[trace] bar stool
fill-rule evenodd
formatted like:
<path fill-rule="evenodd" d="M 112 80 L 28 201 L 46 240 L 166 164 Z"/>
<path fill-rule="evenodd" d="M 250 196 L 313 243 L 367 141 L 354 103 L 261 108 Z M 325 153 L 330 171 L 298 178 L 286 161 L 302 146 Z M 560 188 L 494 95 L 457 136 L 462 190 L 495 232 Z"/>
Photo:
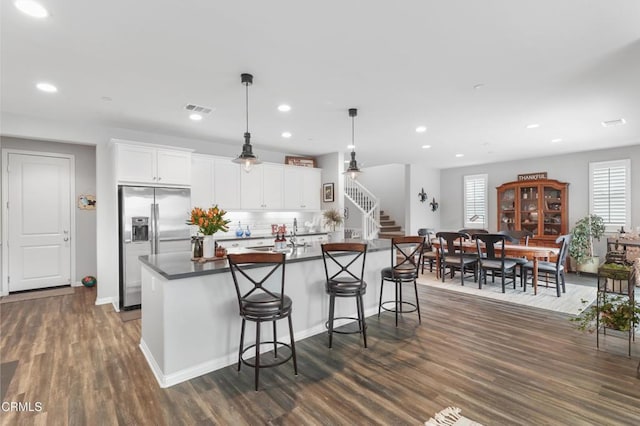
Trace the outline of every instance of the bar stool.
<path fill-rule="evenodd" d="M 327 324 L 329 340 L 329 348 L 332 348 L 332 339 L 333 333 L 348 334 L 358 333 L 362 334 L 365 348 L 367 348 L 366 329 L 363 301 L 362 297 L 366 292 L 367 285 L 363 278 L 366 258 L 367 244 L 363 243 L 330 243 L 321 245 L 326 277 L 326 292 L 330 295 L 329 316 Z M 352 297 L 356 298 L 357 318 L 351 317 L 335 317 L 335 297 Z M 334 319 L 352 319 L 358 321 L 358 329 L 353 331 L 334 330 Z"/>
<path fill-rule="evenodd" d="M 396 328 L 398 324 L 398 314 L 414 312 L 417 311 L 418 315 L 419 323 L 421 323 L 421 319 L 416 281 L 419 271 L 419 267 L 422 261 L 422 255 L 425 242 L 425 238 L 420 236 L 406 236 L 400 237 L 392 238 L 391 263 L 391 267 L 383 268 L 381 272 L 381 285 L 378 318 L 382 310 L 384 310 L 395 313 Z M 402 294 L 402 283 L 414 283 L 415 295 L 416 299 L 415 304 L 411 302 L 403 301 Z M 395 300 L 382 302 L 384 281 L 391 281 L 395 283 Z M 393 303 L 395 308 L 388 308 L 383 305 Z M 410 308 L 405 308 L 406 304 Z"/>
<path fill-rule="evenodd" d="M 297 363 L 293 330 L 291 317 L 292 307 L 292 299 L 284 295 L 285 273 L 285 253 L 246 253 L 244 254 L 229 254 L 228 259 L 238 299 L 240 316 L 242 317 L 242 322 L 238 362 L 238 372 L 243 363 L 255 369 L 255 390 L 258 390 L 260 368 L 274 367 L 283 364 L 292 359 L 295 375 L 297 375 Z M 277 341 L 276 326 L 276 321 L 284 318 L 288 319 L 290 338 L 290 344 Z M 255 344 L 244 348 L 244 338 L 246 321 L 256 322 L 256 335 Z M 265 364 L 261 363 L 260 344 L 273 344 L 273 349 L 275 361 Z M 261 342 L 261 326 L 262 322 L 273 322 L 273 341 Z M 280 292 L 275 292 L 265 288 L 264 283 L 275 274 L 280 268 Z M 290 348 L 289 356 L 278 358 L 278 345 Z M 255 358 L 253 363 L 243 358 L 244 353 L 255 347 Z"/>

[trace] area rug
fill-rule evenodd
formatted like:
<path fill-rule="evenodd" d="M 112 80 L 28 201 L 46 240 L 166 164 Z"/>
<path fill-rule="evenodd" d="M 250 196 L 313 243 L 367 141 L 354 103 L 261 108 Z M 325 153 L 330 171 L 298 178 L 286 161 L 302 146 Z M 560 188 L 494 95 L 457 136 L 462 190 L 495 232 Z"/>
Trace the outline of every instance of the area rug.
<path fill-rule="evenodd" d="M 483 284 L 482 289 L 478 289 L 478 283 L 465 279 L 465 286 L 460 285 L 459 277 L 452 280 L 448 277 L 444 283 L 440 280 L 436 280 L 435 274 L 425 274 L 420 276 L 417 282 L 424 285 L 496 300 L 564 313 L 577 315 L 596 300 L 596 288 L 582 285 L 566 283 L 566 293 L 562 293 L 561 297 L 557 297 L 556 289 L 551 287 L 545 287 L 543 283 L 538 285 L 538 294 L 534 296 L 533 287 L 528 284 L 526 294 L 517 282 L 515 290 L 512 284 L 507 285 L 506 292 L 502 294 L 502 287 L 498 280 L 494 283 Z M 581 300 L 585 300 L 588 302 L 583 304 Z"/>
<path fill-rule="evenodd" d="M 447 407 L 434 415 L 434 416 L 425 422 L 425 426 L 482 426 L 481 424 L 467 418 L 461 415 L 461 409 L 456 407 Z"/>
<path fill-rule="evenodd" d="M 0 304 L 9 303 L 28 300 L 36 299 L 48 297 L 70 295 L 74 294 L 74 289 L 71 287 L 63 287 L 57 288 L 35 291 L 24 292 L 13 294 L 0 298 Z"/>

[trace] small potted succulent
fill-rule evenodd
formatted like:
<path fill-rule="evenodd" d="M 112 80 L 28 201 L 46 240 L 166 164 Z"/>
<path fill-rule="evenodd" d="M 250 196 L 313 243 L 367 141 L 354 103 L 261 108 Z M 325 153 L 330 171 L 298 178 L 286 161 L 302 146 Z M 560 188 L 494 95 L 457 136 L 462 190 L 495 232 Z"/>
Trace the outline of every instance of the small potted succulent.
<path fill-rule="evenodd" d="M 603 235 L 605 231 L 605 226 L 603 218 L 594 214 L 590 214 L 577 221 L 571 232 L 572 237 L 569 247 L 569 254 L 576 264 L 577 270 L 583 272 L 596 273 L 599 265 L 599 258 L 594 255 L 594 239 L 599 240 Z"/>

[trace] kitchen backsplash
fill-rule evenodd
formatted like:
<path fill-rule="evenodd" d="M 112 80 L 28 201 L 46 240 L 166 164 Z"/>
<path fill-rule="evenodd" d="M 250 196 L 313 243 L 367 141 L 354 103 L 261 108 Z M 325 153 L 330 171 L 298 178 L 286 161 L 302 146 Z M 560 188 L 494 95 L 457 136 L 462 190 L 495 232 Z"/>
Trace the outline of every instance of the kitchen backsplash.
<path fill-rule="evenodd" d="M 285 225 L 287 230 L 287 234 L 290 234 L 293 229 L 294 218 L 297 219 L 298 227 L 298 233 L 315 232 L 322 232 L 326 231 L 322 225 L 322 215 L 317 212 L 235 212 L 231 211 L 226 214 L 225 218 L 231 220 L 228 232 L 219 232 L 215 234 L 217 237 L 228 238 L 235 237 L 239 221 L 244 232 L 249 227 L 252 237 L 261 236 L 272 236 L 271 224 Z M 197 232 L 197 227 L 192 226 L 192 236 Z"/>

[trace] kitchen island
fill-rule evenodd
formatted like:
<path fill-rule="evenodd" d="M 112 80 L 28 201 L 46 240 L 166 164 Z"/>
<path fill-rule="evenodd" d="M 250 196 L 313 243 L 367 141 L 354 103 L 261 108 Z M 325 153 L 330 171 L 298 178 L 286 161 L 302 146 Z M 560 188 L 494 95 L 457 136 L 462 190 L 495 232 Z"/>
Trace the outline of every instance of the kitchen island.
<path fill-rule="evenodd" d="M 140 257 L 142 285 L 142 334 L 140 347 L 161 387 L 168 387 L 235 363 L 238 355 L 241 321 L 235 289 L 227 260 L 202 263 L 192 261 L 190 252 L 184 253 L 162 254 Z M 328 297 L 325 293 L 325 275 L 320 244 L 311 244 L 288 252 L 286 258 L 286 277 L 285 292 L 293 301 L 292 319 L 296 341 L 324 332 L 328 314 Z M 375 240 L 368 242 L 365 277 L 368 286 L 364 301 L 365 316 L 377 314 L 380 288 L 380 270 L 390 263 L 390 240 Z M 352 299 L 340 299 L 336 303 L 337 316 L 356 317 L 356 307 Z M 287 342 L 288 334 L 285 321 L 278 324 L 279 339 Z M 393 299 L 393 286 L 386 286 L 384 300 Z M 241 248 L 230 252 L 242 253 L 254 250 Z M 349 321 L 343 320 L 336 327 Z M 253 334 L 248 330 L 247 337 Z M 254 343 L 247 340 L 246 345 Z"/>

